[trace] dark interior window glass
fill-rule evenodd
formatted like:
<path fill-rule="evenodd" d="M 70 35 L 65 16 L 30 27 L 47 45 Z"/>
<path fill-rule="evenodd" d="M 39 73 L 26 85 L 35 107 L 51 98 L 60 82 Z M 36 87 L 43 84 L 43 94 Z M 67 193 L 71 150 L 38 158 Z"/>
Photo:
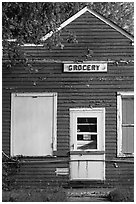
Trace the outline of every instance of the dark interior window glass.
<path fill-rule="evenodd" d="M 82 150 L 91 149 L 97 149 L 97 135 L 94 135 L 84 134 L 82 135 L 77 135 L 77 140 L 80 141 L 84 141 L 88 142 L 84 144 L 84 143 L 80 146 L 77 148 Z"/>
<path fill-rule="evenodd" d="M 77 132 L 97 132 L 97 118 L 77 118 Z"/>
<path fill-rule="evenodd" d="M 78 117 L 77 120 L 77 141 L 79 142 L 78 145 L 77 149 L 83 150 L 92 149 L 97 149 L 97 118 L 91 117 Z"/>
<path fill-rule="evenodd" d="M 77 135 L 77 140 L 83 140 L 83 135 Z"/>
<path fill-rule="evenodd" d="M 77 118 L 77 123 L 88 123 L 97 124 L 97 118 L 86 118 L 82 117 L 84 118 Z"/>
<path fill-rule="evenodd" d="M 97 132 L 97 125 L 77 125 L 77 132 Z"/>

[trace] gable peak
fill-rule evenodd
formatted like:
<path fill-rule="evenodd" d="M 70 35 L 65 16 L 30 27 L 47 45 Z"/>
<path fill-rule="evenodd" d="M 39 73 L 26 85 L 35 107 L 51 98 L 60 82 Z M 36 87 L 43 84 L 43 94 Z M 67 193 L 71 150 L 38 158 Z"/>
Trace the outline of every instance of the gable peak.
<path fill-rule="evenodd" d="M 79 17 L 83 14 L 88 11 L 91 14 L 105 23 L 111 27 L 115 30 L 119 32 L 123 35 L 128 38 L 133 42 L 134 40 L 133 36 L 123 29 L 121 28 L 117 25 L 100 14 L 95 11 L 91 9 L 86 6 L 84 8 L 79 11 L 71 17 L 65 21 L 58 27 L 56 32 L 59 31 L 66 26 Z M 54 31 L 50 31 L 50 32 L 46 34 L 46 35 L 41 38 L 41 41 L 45 41 L 46 40 L 50 37 L 52 36 L 53 32 Z"/>

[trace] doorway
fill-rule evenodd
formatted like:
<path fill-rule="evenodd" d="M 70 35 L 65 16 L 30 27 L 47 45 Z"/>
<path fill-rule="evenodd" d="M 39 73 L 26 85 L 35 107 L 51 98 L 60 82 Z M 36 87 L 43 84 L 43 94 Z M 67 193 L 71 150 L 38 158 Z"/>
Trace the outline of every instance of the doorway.
<path fill-rule="evenodd" d="M 92 108 L 94 109 L 89 108 L 85 109 L 86 108 L 78 108 L 76 109 L 70 109 L 70 179 L 73 180 L 104 180 L 105 178 L 105 109 L 103 108 Z"/>

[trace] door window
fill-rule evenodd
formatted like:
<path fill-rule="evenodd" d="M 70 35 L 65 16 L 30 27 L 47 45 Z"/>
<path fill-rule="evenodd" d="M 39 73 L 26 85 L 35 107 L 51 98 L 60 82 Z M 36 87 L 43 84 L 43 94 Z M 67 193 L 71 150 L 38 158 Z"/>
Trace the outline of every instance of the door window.
<path fill-rule="evenodd" d="M 97 149 L 97 117 L 77 117 L 77 149 L 79 150 L 96 149 Z"/>
<path fill-rule="evenodd" d="M 70 109 L 70 120 L 71 138 L 70 142 L 71 146 L 71 151 L 96 151 L 103 151 L 104 149 L 105 139 L 104 141 L 105 127 L 105 109 L 103 108 L 96 108 L 92 109 L 88 108 L 79 108 L 75 109 Z"/>

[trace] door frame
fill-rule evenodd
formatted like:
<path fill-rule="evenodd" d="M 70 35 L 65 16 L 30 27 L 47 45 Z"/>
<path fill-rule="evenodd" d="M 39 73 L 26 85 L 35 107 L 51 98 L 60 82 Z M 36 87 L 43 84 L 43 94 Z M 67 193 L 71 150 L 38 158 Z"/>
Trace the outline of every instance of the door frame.
<path fill-rule="evenodd" d="M 53 132 L 52 137 L 52 155 L 54 150 L 55 152 L 57 149 L 57 93 L 53 93 L 45 92 L 47 93 L 41 92 L 42 93 L 38 92 L 39 93 L 33 92 L 18 92 L 16 93 L 11 93 L 11 123 L 10 128 L 11 126 L 10 135 L 11 135 L 10 140 L 10 155 L 13 156 L 14 156 L 14 149 L 13 145 L 14 141 L 13 143 L 14 137 L 14 123 L 13 125 L 14 119 L 14 104 L 15 98 L 16 96 L 23 97 L 32 97 L 30 96 L 35 97 L 33 96 L 38 97 L 53 97 L 53 121 L 52 134 Z"/>

